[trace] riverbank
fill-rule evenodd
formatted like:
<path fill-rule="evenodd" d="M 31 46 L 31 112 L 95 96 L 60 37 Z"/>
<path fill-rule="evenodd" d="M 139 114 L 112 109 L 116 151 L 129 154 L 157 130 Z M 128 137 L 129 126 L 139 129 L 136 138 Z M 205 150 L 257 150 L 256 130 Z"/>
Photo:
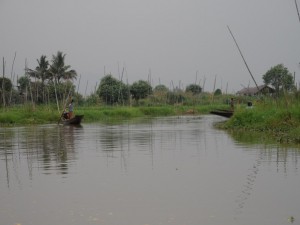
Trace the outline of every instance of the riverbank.
<path fill-rule="evenodd" d="M 287 105 L 283 103 L 265 102 L 256 102 L 253 107 L 249 108 L 244 105 L 237 105 L 233 117 L 223 123 L 217 125 L 219 128 L 228 130 L 232 132 L 256 132 L 270 136 L 281 143 L 287 143 L 300 144 L 300 104 L 291 104 Z M 100 106 L 78 107 L 75 112 L 77 115 L 84 114 L 84 122 L 89 123 L 93 122 L 112 123 L 118 123 L 123 120 L 127 120 L 136 118 L 165 116 L 184 115 L 188 114 L 193 115 L 202 115 L 207 114 L 214 109 L 228 109 L 228 105 L 225 104 L 221 105 L 204 105 L 186 106 L 182 105 L 168 106 L 141 106 L 137 107 L 121 106 L 114 107 L 104 106 Z M 0 110 L 0 126 L 29 125 L 58 123 L 61 114 L 55 106 L 38 106 L 26 105 L 24 106 L 17 106 Z"/>
<path fill-rule="evenodd" d="M 137 107 L 121 106 L 115 106 L 111 107 L 107 106 L 99 106 L 79 107 L 75 110 L 75 114 L 80 115 L 80 114 L 84 115 L 84 122 L 116 122 L 135 118 L 146 117 L 169 116 L 191 114 L 208 114 L 213 108 L 225 108 L 229 106 L 225 105 L 205 105 L 189 106 L 179 105 L 171 106 L 165 105 L 167 106 L 141 106 Z M 55 106 L 38 106 L 32 107 L 30 104 L 25 106 L 17 106 L 0 110 L 0 126 L 21 125 L 41 124 L 58 123 L 61 114 Z"/>
<path fill-rule="evenodd" d="M 220 128 L 225 129 L 236 132 L 252 132 L 254 131 L 262 134 L 266 134 L 275 138 L 279 143 L 296 144 L 300 144 L 300 104 L 288 104 L 285 102 L 261 102 L 255 104 L 254 107 L 238 107 L 235 112 L 232 118 L 225 122 L 217 125 Z"/>

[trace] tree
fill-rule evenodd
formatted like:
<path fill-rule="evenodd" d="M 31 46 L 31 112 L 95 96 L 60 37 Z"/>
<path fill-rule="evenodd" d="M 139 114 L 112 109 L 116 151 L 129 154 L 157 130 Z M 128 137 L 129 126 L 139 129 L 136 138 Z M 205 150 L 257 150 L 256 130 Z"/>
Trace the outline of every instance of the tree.
<path fill-rule="evenodd" d="M 148 81 L 139 80 L 139 81 L 133 83 L 130 88 L 130 92 L 132 96 L 132 98 L 136 100 L 137 102 L 139 99 L 143 99 L 145 98 L 149 95 L 152 94 L 152 88 Z"/>
<path fill-rule="evenodd" d="M 185 91 L 188 92 L 192 92 L 194 96 L 195 95 L 201 93 L 202 89 L 200 86 L 200 85 L 195 84 L 191 84 L 187 86 Z"/>
<path fill-rule="evenodd" d="M 36 68 L 37 77 L 40 79 L 41 79 L 42 84 L 44 87 L 45 80 L 50 78 L 49 66 L 49 62 L 46 60 L 46 56 L 42 55 L 40 58 L 40 60 L 37 59 L 38 65 Z"/>
<path fill-rule="evenodd" d="M 44 84 L 46 79 L 50 78 L 51 75 L 49 71 L 49 63 L 46 59 L 46 56 L 43 55 L 39 58 L 41 59 L 37 59 L 38 65 L 34 70 L 27 68 L 27 71 L 26 71 L 30 77 L 34 78 L 41 79 L 42 84 Z"/>
<path fill-rule="evenodd" d="M 264 74 L 262 78 L 263 78 L 265 84 L 268 85 L 270 84 L 271 85 L 275 88 L 277 95 L 281 90 L 285 90 L 289 91 L 293 89 L 294 87 L 294 79 L 292 75 L 288 70 L 283 64 L 279 64 L 273 67 Z"/>
<path fill-rule="evenodd" d="M 154 89 L 153 91 L 156 92 L 168 92 L 169 90 L 165 85 L 159 84 L 161 85 L 157 85 Z"/>
<path fill-rule="evenodd" d="M 39 86 L 41 87 L 42 95 L 43 96 L 42 101 L 45 101 L 45 80 L 50 78 L 51 76 L 51 74 L 48 67 L 49 67 L 49 63 L 46 59 L 46 57 L 47 56 L 43 55 L 39 58 L 41 59 L 37 59 L 38 65 L 34 70 L 28 68 L 26 71 L 28 75 L 36 80 L 37 79 L 41 79 L 41 83 L 39 85 L 39 83 L 35 81 L 35 85 L 34 85 L 37 92 L 37 98 L 37 100 L 40 96 L 38 95 L 39 91 L 38 92 Z"/>
<path fill-rule="evenodd" d="M 70 70 L 71 66 L 69 65 L 65 65 L 65 58 L 66 54 L 61 53 L 63 52 L 58 51 L 57 54 L 52 56 L 52 63 L 50 66 L 50 72 L 53 80 L 54 79 L 59 84 L 61 79 L 68 80 L 76 79 L 77 75 L 76 71 L 74 70 Z"/>
<path fill-rule="evenodd" d="M 4 78 L 0 77 L 0 87 L 4 86 L 4 91 L 9 92 L 12 88 L 12 84 L 11 80 L 5 77 Z M 3 83 L 4 81 L 4 85 Z"/>
<path fill-rule="evenodd" d="M 2 101 L 3 105 L 6 105 L 6 103 L 9 99 L 9 92 L 10 92 L 12 88 L 12 84 L 11 80 L 5 77 L 1 77 L 0 80 L 0 101 Z"/>
<path fill-rule="evenodd" d="M 110 104 L 111 105 L 115 103 L 123 103 L 129 99 L 129 90 L 128 86 L 123 83 L 123 82 L 116 79 L 110 74 L 107 75 L 101 79 L 97 92 L 99 96 L 106 104 Z"/>
<path fill-rule="evenodd" d="M 221 89 L 216 89 L 214 93 L 214 95 L 222 95 L 222 93 Z"/>
<path fill-rule="evenodd" d="M 18 82 L 19 86 L 18 84 L 18 88 L 21 93 L 26 91 L 26 89 L 29 85 L 30 81 L 28 77 L 27 76 L 23 76 L 19 78 L 17 82 Z"/>

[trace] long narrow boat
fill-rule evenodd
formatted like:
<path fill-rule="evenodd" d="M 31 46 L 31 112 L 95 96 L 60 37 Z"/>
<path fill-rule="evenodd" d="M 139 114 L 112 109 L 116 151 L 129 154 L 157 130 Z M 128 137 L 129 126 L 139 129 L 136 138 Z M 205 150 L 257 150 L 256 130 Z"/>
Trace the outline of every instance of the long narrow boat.
<path fill-rule="evenodd" d="M 73 118 L 69 119 L 62 119 L 63 124 L 66 125 L 78 125 L 80 124 L 82 119 L 84 116 L 85 115 L 75 115 Z"/>
<path fill-rule="evenodd" d="M 233 114 L 234 112 L 231 110 L 226 110 L 218 109 L 216 110 L 210 111 L 210 114 L 212 114 L 225 117 L 228 118 L 230 118 Z"/>

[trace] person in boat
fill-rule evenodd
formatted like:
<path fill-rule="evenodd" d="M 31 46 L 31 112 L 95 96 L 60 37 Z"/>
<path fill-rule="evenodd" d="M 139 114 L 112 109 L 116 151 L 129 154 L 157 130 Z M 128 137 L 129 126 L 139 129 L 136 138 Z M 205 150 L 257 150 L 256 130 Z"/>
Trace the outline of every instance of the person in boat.
<path fill-rule="evenodd" d="M 230 108 L 233 112 L 234 110 L 234 100 L 235 99 L 231 98 L 230 103 Z"/>
<path fill-rule="evenodd" d="M 73 101 L 74 103 L 73 98 L 68 106 L 68 112 L 65 108 L 63 115 L 64 119 L 69 119 L 73 118 L 73 108 L 74 110 Z"/>
<path fill-rule="evenodd" d="M 74 115 L 73 114 L 74 105 L 72 104 L 74 103 L 73 99 L 72 99 L 68 107 L 68 119 L 72 119 Z"/>

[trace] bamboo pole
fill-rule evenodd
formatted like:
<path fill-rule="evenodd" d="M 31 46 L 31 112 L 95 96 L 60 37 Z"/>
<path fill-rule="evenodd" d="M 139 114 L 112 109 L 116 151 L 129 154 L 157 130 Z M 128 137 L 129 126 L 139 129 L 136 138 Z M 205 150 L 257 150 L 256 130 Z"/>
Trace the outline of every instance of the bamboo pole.
<path fill-rule="evenodd" d="M 300 16 L 298 7 L 297 2 L 297 0 L 295 0 L 295 4 L 298 16 L 298 17 L 300 23 Z"/>
<path fill-rule="evenodd" d="M 58 121 L 58 125 L 60 123 L 61 119 L 62 118 L 65 111 L 65 107 L 66 108 L 69 97 L 70 97 L 70 102 L 71 100 L 71 96 L 70 96 L 72 88 L 71 85 L 66 99 L 66 100 L 64 99 L 62 100 L 66 102 L 63 102 L 63 109 L 61 110 L 63 110 Z"/>
<path fill-rule="evenodd" d="M 217 75 L 215 75 L 214 84 L 212 98 L 212 104 L 214 101 L 214 96 L 215 92 L 216 80 Z"/>
<path fill-rule="evenodd" d="M 3 56 L 3 72 L 2 87 L 2 93 L 3 103 L 4 109 L 6 105 L 5 100 L 5 91 L 4 93 L 5 87 L 4 89 L 5 85 L 4 86 L 5 80 L 4 81 L 5 76 L 5 60 Z"/>
<path fill-rule="evenodd" d="M 34 107 L 33 95 L 32 92 L 31 83 L 31 79 L 30 79 L 28 74 L 27 71 L 27 59 L 25 59 L 25 67 L 26 75 L 29 81 L 29 89 L 31 98 L 32 106 Z"/>
<path fill-rule="evenodd" d="M 36 94 L 35 101 L 38 102 L 38 93 L 39 95 L 38 91 L 38 87 L 36 73 L 34 73 L 35 79 L 35 86 L 34 84 L 36 91 L 35 89 L 36 93 L 34 94 Z"/>
<path fill-rule="evenodd" d="M 227 27 L 235 43 L 242 58 L 245 64 L 247 69 L 251 76 L 256 86 L 258 91 L 259 91 L 258 85 L 257 84 L 253 76 L 247 63 L 241 51 L 235 38 L 228 25 L 227 26 Z"/>
<path fill-rule="evenodd" d="M 96 94 L 98 82 L 96 82 L 95 85 L 94 89 L 94 93 L 92 94 Z"/>
<path fill-rule="evenodd" d="M 121 89 L 122 81 L 125 69 L 123 66 L 122 73 L 119 77 L 120 81 L 119 91 L 118 96 L 118 101 L 120 100 L 120 96 L 121 98 L 122 103 L 124 106 L 124 102 L 123 95 Z"/>
<path fill-rule="evenodd" d="M 79 88 L 81 80 L 81 73 L 79 77 L 79 82 L 77 88 L 77 96 L 79 92 Z"/>
<path fill-rule="evenodd" d="M 16 51 L 15 53 L 12 65 L 11 72 L 11 79 L 13 85 L 13 77 L 12 73 L 13 75 L 13 70 L 16 57 Z M 12 94 L 13 88 L 12 86 L 10 93 L 9 104 L 11 104 Z"/>
<path fill-rule="evenodd" d="M 84 97 L 86 97 L 86 95 L 88 84 L 88 79 L 87 81 L 85 91 Z"/>
<path fill-rule="evenodd" d="M 193 98 L 193 115 L 195 112 L 195 108 L 198 94 L 195 95 L 194 94 L 192 100 Z M 195 86 L 196 88 L 198 77 L 198 70 L 196 71 L 195 80 Z"/>
<path fill-rule="evenodd" d="M 56 79 L 54 76 L 53 85 L 54 83 L 54 88 L 56 100 L 58 112 L 60 112 L 59 104 L 57 94 L 56 83 Z"/>
<path fill-rule="evenodd" d="M 203 89 L 202 87 L 203 91 L 204 93 L 204 89 L 206 81 L 206 77 L 204 75 L 203 82 Z"/>
<path fill-rule="evenodd" d="M 226 89 L 225 94 L 227 94 L 228 88 L 228 81 L 226 84 Z"/>

